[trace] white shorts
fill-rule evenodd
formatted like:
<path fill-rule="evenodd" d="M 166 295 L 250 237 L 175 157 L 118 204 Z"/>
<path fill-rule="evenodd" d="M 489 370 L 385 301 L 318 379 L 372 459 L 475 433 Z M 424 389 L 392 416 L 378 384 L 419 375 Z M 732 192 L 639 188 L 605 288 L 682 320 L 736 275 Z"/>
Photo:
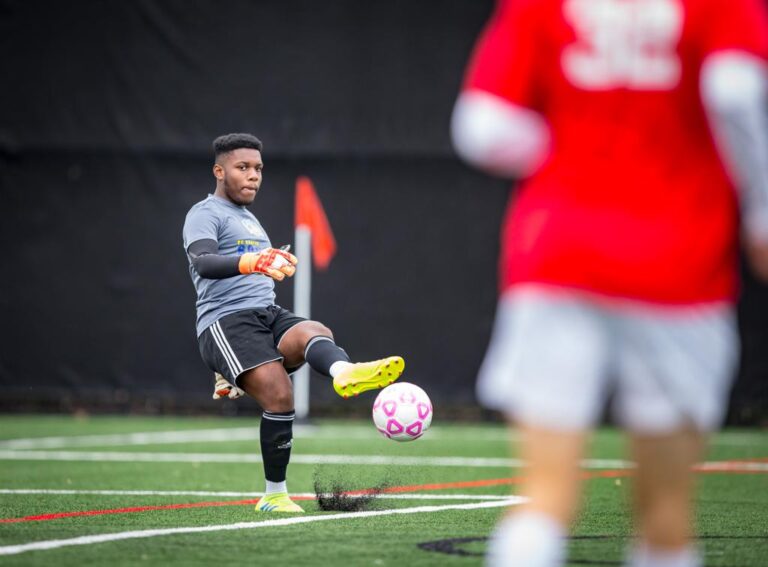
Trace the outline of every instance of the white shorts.
<path fill-rule="evenodd" d="M 617 301 L 601 301 L 587 295 L 543 286 L 526 286 L 509 291 L 500 299 L 493 335 L 478 379 L 478 397 L 483 405 L 503 412 L 518 423 L 559 430 L 583 430 L 594 426 L 602 415 L 608 394 L 612 394 L 614 417 L 619 423 L 633 432 L 655 434 L 674 431 L 685 425 L 691 425 L 704 432 L 719 426 L 724 416 L 737 359 L 738 337 L 733 306 L 724 303 L 685 307 L 668 307 Z"/>

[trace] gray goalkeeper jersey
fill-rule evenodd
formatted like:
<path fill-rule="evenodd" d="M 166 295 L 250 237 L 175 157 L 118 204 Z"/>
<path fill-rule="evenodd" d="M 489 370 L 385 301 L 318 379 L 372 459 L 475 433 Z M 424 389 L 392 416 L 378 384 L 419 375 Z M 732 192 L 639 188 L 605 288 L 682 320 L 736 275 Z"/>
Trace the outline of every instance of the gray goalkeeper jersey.
<path fill-rule="evenodd" d="M 240 310 L 262 308 L 275 304 L 274 281 L 270 277 L 257 274 L 236 276 L 222 279 L 203 279 L 192 266 L 188 251 L 190 244 L 205 239 L 217 241 L 219 255 L 241 255 L 247 252 L 256 252 L 271 246 L 268 236 L 256 218 L 246 207 L 236 205 L 220 197 L 209 195 L 206 199 L 194 205 L 187 214 L 183 230 L 184 248 L 190 261 L 189 269 L 197 294 L 197 332 L 198 336 L 217 320 L 226 315 Z"/>

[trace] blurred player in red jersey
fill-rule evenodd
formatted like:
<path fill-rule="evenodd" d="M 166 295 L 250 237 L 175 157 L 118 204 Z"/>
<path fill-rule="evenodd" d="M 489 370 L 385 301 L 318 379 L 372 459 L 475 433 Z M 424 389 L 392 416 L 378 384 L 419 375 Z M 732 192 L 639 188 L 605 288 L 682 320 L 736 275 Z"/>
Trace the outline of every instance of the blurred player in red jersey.
<path fill-rule="evenodd" d="M 693 465 L 702 455 L 704 435 L 721 424 L 737 356 L 734 304 L 738 292 L 737 263 L 740 228 L 756 273 L 768 277 L 768 123 L 766 116 L 768 23 L 761 0 L 502 0 L 476 46 L 453 116 L 452 135 L 457 152 L 470 163 L 493 174 L 525 178 L 509 208 L 502 234 L 501 295 L 492 339 L 477 383 L 482 403 L 504 412 L 521 431 L 521 454 L 530 466 L 522 491 L 531 501 L 501 521 L 489 543 L 488 565 L 553 566 L 565 562 L 567 530 L 577 508 L 580 489 L 579 463 L 589 431 L 599 418 L 608 392 L 613 395 L 615 417 L 630 433 L 630 447 L 637 466 L 634 482 L 636 520 L 640 537 L 626 558 L 631 567 L 693 567 L 703 563 L 692 538 Z"/>

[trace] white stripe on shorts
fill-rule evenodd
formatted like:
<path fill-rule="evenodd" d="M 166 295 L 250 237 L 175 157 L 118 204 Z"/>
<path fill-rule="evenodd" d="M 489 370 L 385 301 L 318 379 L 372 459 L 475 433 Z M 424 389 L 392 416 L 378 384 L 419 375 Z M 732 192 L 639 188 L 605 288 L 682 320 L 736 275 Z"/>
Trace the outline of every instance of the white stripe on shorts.
<path fill-rule="evenodd" d="M 216 344 L 224 357 L 234 378 L 240 375 L 243 371 L 242 366 L 234 353 L 225 336 L 220 326 L 220 322 L 216 321 L 209 328 Z"/>

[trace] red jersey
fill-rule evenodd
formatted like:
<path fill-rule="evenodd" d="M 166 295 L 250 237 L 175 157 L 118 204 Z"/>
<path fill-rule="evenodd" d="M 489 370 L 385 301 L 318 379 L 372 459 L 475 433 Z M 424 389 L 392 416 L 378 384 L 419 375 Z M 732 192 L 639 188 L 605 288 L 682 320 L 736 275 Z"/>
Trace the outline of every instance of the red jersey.
<path fill-rule="evenodd" d="M 507 213 L 502 239 L 502 289 L 531 281 L 655 303 L 684 304 L 734 299 L 737 289 L 738 214 L 735 192 L 717 153 L 700 97 L 699 76 L 703 58 L 716 51 L 734 49 L 768 57 L 768 27 L 761 0 L 501 0 L 475 50 L 464 88 L 482 90 L 541 113 L 549 124 L 553 143 L 546 163 L 522 184 Z"/>

